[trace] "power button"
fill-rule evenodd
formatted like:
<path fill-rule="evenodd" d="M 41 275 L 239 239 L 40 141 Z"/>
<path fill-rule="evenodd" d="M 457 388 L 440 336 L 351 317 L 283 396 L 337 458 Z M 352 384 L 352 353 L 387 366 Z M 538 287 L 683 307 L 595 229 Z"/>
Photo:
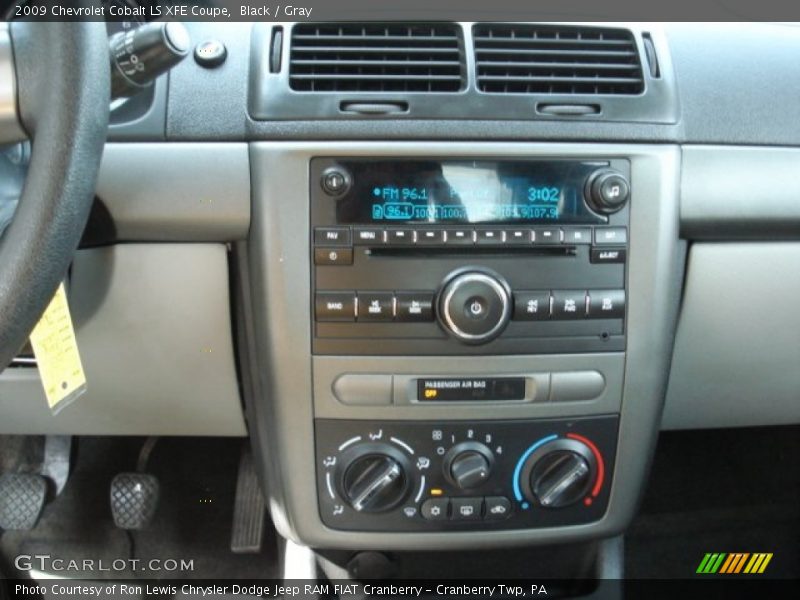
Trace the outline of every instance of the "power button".
<path fill-rule="evenodd" d="M 446 284 L 440 293 L 438 314 L 442 325 L 450 334 L 465 343 L 486 343 L 501 333 L 507 324 L 510 317 L 510 292 L 507 284 L 497 275 L 479 271 L 466 270 L 453 276 Z"/>
<path fill-rule="evenodd" d="M 347 171 L 339 167 L 331 167 L 324 171 L 321 178 L 321 186 L 326 193 L 331 196 L 342 196 L 350 187 L 351 183 L 351 179 Z"/>
<path fill-rule="evenodd" d="M 465 313 L 467 317 L 476 320 L 481 320 L 485 318 L 488 311 L 486 298 L 477 296 L 472 298 L 469 298 L 465 304 Z"/>

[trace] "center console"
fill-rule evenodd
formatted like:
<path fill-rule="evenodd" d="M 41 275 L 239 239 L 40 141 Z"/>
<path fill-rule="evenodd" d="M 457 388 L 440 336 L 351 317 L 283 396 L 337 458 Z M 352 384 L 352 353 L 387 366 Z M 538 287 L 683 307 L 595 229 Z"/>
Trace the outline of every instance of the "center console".
<path fill-rule="evenodd" d="M 253 229 L 248 253 L 254 361 L 250 364 L 262 389 L 251 392 L 270 401 L 253 403 L 255 439 L 262 449 L 273 518 L 282 534 L 317 548 L 398 549 L 497 546 L 577 540 L 618 534 L 632 516 L 658 428 L 682 266 L 677 230 L 677 151 L 674 147 L 630 145 L 387 143 L 253 144 Z"/>

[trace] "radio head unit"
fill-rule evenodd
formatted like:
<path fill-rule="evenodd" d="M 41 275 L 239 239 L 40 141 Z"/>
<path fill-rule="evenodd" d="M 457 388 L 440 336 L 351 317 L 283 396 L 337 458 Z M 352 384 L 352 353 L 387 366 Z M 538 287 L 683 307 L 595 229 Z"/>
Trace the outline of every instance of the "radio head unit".
<path fill-rule="evenodd" d="M 593 157 L 585 159 L 497 159 L 420 158 L 416 159 L 312 158 L 310 172 L 314 326 L 313 351 L 322 354 L 498 354 L 609 351 L 624 350 L 625 276 L 631 171 L 627 159 Z"/>

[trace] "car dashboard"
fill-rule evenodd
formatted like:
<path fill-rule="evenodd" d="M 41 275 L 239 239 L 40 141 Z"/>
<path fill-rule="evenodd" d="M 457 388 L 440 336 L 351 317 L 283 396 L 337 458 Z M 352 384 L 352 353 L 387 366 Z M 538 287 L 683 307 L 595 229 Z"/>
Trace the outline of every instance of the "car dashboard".
<path fill-rule="evenodd" d="M 622 533 L 636 513 L 660 431 L 800 423 L 798 313 L 800 115 L 796 95 L 800 29 L 775 24 L 483 23 L 186 23 L 193 43 L 222 45 L 226 54 L 213 64 L 194 53 L 140 94 L 114 108 L 90 221 L 69 275 L 69 297 L 88 380 L 87 393 L 55 417 L 46 408 L 35 368 L 23 356 L 0 375 L 0 432 L 12 434 L 250 436 L 272 519 L 282 536 L 317 549 L 437 550 L 541 545 L 606 538 Z"/>

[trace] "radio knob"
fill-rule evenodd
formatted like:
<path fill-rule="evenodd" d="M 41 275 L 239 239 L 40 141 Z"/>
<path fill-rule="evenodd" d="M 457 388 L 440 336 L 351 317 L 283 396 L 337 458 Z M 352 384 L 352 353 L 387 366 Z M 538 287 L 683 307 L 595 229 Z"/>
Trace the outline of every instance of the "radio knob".
<path fill-rule="evenodd" d="M 497 275 L 475 270 L 467 270 L 452 276 L 443 287 L 439 296 L 438 313 L 441 324 L 451 335 L 466 343 L 477 344 L 488 342 L 501 333 L 508 323 L 511 311 L 510 292 L 509 286 Z"/>
<path fill-rule="evenodd" d="M 630 196 L 630 185 L 625 176 L 616 170 L 608 169 L 601 169 L 592 174 L 587 182 L 585 195 L 587 202 L 592 209 L 603 214 L 609 214 L 619 211 L 627 202 Z"/>

